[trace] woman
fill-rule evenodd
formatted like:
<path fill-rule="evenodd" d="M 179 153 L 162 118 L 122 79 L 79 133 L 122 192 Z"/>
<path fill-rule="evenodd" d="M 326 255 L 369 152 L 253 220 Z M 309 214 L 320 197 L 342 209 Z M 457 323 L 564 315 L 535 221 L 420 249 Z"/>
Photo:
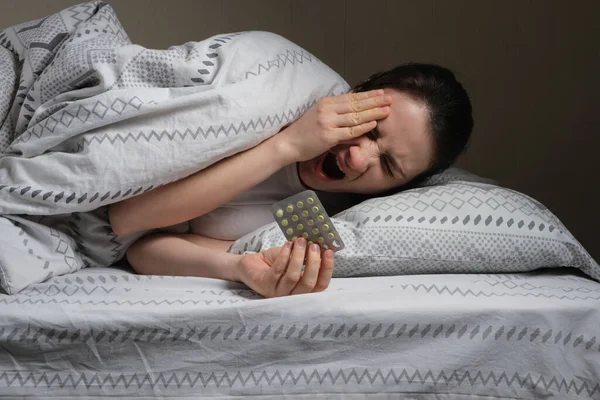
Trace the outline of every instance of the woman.
<path fill-rule="evenodd" d="M 468 95 L 451 71 L 436 65 L 422 64 L 407 64 L 372 76 L 348 94 L 322 99 L 296 121 L 259 145 L 221 161 L 188 177 L 111 206 L 109 216 L 114 232 L 121 236 L 191 220 L 191 234 L 164 233 L 143 237 L 129 249 L 127 256 L 132 267 L 140 274 L 198 276 L 242 282 L 266 297 L 323 291 L 329 285 L 334 265 L 333 251 L 327 250 L 322 253 L 316 243 L 309 247 L 303 238 L 256 254 L 238 255 L 226 253 L 232 242 L 246 233 L 272 221 L 270 204 L 307 188 L 323 192 L 340 193 L 340 199 L 351 193 L 369 196 L 390 194 L 409 183 L 447 168 L 466 148 L 473 125 L 471 105 Z M 231 200 L 264 199 L 263 204 L 242 206 Z M 231 228 L 233 221 L 247 221 L 241 229 Z M 228 203 L 243 216 L 232 218 Z"/>

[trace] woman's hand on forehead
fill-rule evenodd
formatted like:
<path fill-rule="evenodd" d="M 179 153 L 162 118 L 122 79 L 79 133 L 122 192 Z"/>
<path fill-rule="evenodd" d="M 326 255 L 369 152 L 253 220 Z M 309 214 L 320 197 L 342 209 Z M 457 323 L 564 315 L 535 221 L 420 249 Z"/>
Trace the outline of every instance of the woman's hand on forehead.
<path fill-rule="evenodd" d="M 330 97 L 324 97 L 311 107 L 296 121 L 273 138 L 279 141 L 281 151 L 289 153 L 289 163 L 309 160 L 324 153 L 341 142 L 358 137 L 372 130 L 377 125 L 376 121 L 387 117 L 390 113 L 391 96 L 385 94 L 383 90 L 379 89 L 367 92 L 351 93 Z"/>

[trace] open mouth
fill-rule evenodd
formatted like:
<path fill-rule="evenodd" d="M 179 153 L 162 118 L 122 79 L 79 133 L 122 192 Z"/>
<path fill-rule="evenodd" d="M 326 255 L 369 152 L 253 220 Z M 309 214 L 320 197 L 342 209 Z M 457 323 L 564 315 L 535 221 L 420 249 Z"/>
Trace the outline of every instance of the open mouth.
<path fill-rule="evenodd" d="M 336 155 L 330 152 L 328 152 L 325 156 L 322 163 L 322 170 L 325 175 L 331 179 L 335 180 L 339 180 L 344 179 L 345 175 L 340 166 L 337 159 Z"/>

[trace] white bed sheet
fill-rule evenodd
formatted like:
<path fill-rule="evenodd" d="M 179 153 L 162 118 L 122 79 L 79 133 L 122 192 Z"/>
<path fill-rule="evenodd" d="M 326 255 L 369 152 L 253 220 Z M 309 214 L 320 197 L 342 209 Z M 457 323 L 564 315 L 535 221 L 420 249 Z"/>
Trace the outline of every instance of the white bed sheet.
<path fill-rule="evenodd" d="M 217 280 L 197 278 L 137 276 L 122 268 L 89 268 L 36 285 L 14 296 L 0 295 L 0 397 L 62 398 L 127 397 L 223 397 L 245 395 L 279 398 L 357 398 L 405 394 L 409 398 L 463 399 L 473 395 L 516 398 L 600 399 L 600 284 L 567 270 L 505 275 L 431 275 L 334 279 L 329 289 L 322 293 L 266 300 L 241 285 Z"/>

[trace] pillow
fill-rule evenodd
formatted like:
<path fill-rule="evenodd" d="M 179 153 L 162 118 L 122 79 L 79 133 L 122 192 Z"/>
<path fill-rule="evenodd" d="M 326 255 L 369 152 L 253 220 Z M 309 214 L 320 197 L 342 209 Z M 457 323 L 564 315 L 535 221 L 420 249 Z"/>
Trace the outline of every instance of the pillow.
<path fill-rule="evenodd" d="M 454 167 L 450 167 L 443 171 L 427 178 L 416 187 L 424 187 L 438 185 L 456 181 L 469 182 L 475 182 L 493 184 L 497 185 L 499 183 L 492 179 L 482 177 L 462 169 Z"/>
<path fill-rule="evenodd" d="M 568 266 L 578 268 L 596 280 L 600 280 L 600 267 L 553 213 L 537 201 L 521 193 L 489 183 L 489 181 L 455 168 L 428 179 L 420 187 L 389 196 L 370 199 L 331 217 L 345 244 L 345 248 L 336 253 L 335 277 L 383 275 L 453 273 L 505 273 L 530 271 L 540 268 Z M 246 235 L 235 242 L 229 251 L 233 253 L 255 252 L 284 245 L 285 238 L 274 222 Z"/>

